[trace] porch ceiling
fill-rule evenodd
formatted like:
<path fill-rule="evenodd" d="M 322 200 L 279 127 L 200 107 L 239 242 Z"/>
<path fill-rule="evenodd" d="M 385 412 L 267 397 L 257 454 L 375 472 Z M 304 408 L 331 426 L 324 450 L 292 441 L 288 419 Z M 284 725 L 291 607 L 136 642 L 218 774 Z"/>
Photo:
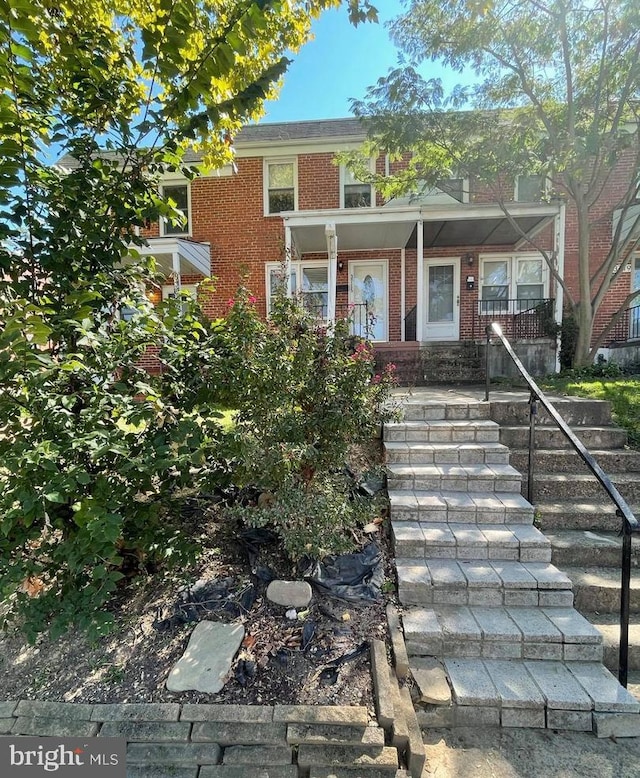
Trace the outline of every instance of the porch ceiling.
<path fill-rule="evenodd" d="M 168 237 L 149 238 L 145 247 L 132 247 L 143 256 L 155 256 L 159 269 L 168 276 L 173 273 L 173 256 L 178 255 L 180 266 L 180 274 L 185 275 L 198 275 L 207 276 L 211 275 L 210 245 L 181 238 L 166 236 Z"/>
<path fill-rule="evenodd" d="M 499 207 L 486 205 L 458 205 L 447 207 L 377 208 L 348 211 L 314 211 L 283 214 L 284 223 L 291 228 L 294 243 L 300 253 L 326 253 L 325 224 L 335 223 L 339 251 L 402 248 L 417 248 L 417 223 L 423 221 L 424 248 L 518 245 L 524 236 L 533 236 L 553 220 L 559 211 L 556 205 L 514 205 L 508 218 Z"/>

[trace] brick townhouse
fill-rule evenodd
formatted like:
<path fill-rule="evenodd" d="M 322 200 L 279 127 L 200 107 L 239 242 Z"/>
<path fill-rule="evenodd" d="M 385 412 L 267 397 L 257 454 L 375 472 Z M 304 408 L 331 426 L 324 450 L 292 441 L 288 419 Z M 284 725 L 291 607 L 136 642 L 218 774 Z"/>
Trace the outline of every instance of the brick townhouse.
<path fill-rule="evenodd" d="M 202 298 L 208 315 L 220 315 L 241 281 L 251 289 L 261 312 L 267 316 L 274 292 L 287 276 L 292 290 L 324 320 L 350 315 L 354 332 L 371 336 L 381 362 L 394 361 L 409 382 L 478 378 L 485 325 L 498 319 L 534 373 L 556 369 L 556 345 L 553 324 L 562 320 L 563 296 L 536 246 L 556 253 L 558 266 L 572 289 L 577 289 L 577 247 L 574 215 L 569 205 L 546 197 L 540 176 L 521 176 L 504 184 L 510 217 L 473 180 L 449 179 L 418 200 L 407 198 L 386 202 L 371 185 L 360 182 L 334 160 L 336 152 L 359 148 L 365 134 L 356 118 L 255 125 L 245 128 L 236 139 L 237 164 L 213 171 L 202 170 L 197 155 L 189 154 L 186 161 L 200 170 L 193 181 L 166 176 L 161 185 L 187 215 L 186 225 L 156 224 L 148 232 L 148 252 L 157 257 L 168 276 L 162 295 L 172 294 L 177 284 L 196 293 L 198 281 L 207 276 L 215 277 L 216 293 Z M 601 321 L 612 315 L 633 285 L 640 286 L 640 255 L 636 256 L 610 292 L 599 315 Z M 593 226 L 593 267 L 597 267 L 611 243 L 612 225 L 610 217 Z M 622 194 L 629 172 L 622 167 L 607 184 L 599 208 L 611 208 Z M 378 173 L 389 172 L 389 158 L 370 160 Z"/>

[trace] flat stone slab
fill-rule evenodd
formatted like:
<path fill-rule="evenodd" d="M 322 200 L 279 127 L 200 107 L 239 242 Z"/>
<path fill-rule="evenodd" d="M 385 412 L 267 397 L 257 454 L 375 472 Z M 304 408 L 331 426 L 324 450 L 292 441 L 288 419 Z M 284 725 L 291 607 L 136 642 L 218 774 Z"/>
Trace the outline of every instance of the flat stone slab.
<path fill-rule="evenodd" d="M 273 765 L 288 765 L 292 763 L 292 754 L 290 746 L 261 746 L 235 746 L 224 748 L 223 764 L 236 765 L 261 766 L 263 770 Z"/>
<path fill-rule="evenodd" d="M 493 660 L 485 662 L 485 667 L 500 697 L 502 707 L 527 709 L 537 711 L 543 711 L 545 704 L 545 699 L 541 692 L 534 682 L 531 676 L 519 662 Z M 523 726 L 544 726 L 544 713 L 542 713 L 542 724 L 528 725 Z M 517 726 L 516 720 L 512 715 L 510 726 Z"/>
<path fill-rule="evenodd" d="M 367 726 L 369 722 L 369 715 L 366 707 L 360 706 L 296 705 L 275 705 L 273 715 L 273 721 L 302 724 L 327 724 L 343 726 Z"/>
<path fill-rule="evenodd" d="M 418 687 L 420 695 L 420 702 L 436 705 L 449 705 L 451 701 L 451 691 L 447 681 L 446 674 L 440 662 L 432 657 L 414 657 L 411 661 L 411 673 Z"/>
<path fill-rule="evenodd" d="M 221 760 L 221 750 L 219 745 L 211 743 L 134 743 L 127 746 L 127 771 L 130 765 L 136 765 L 187 766 L 205 764 L 218 764 Z"/>
<path fill-rule="evenodd" d="M 323 765 L 330 767 L 353 767 L 365 770 L 372 768 L 384 768 L 395 771 L 398 767 L 398 759 L 397 750 L 392 747 L 375 748 L 371 749 L 353 746 L 345 746 L 301 745 L 298 754 L 298 766 L 304 768 Z"/>
<path fill-rule="evenodd" d="M 620 737 L 640 737 L 640 715 L 631 713 L 613 713 L 595 712 L 593 715 L 594 728 L 597 738 Z"/>
<path fill-rule="evenodd" d="M 312 598 L 312 589 L 309 583 L 305 581 L 295 581 L 275 580 L 270 582 L 267 588 L 266 593 L 267 598 L 274 603 L 286 607 L 304 608 L 309 604 Z"/>
<path fill-rule="evenodd" d="M 258 723 L 247 724 L 238 722 L 218 722 L 205 721 L 194 723 L 190 739 L 195 742 L 214 742 L 224 746 L 261 744 L 266 745 L 282 745 L 286 743 L 286 724 Z"/>
<path fill-rule="evenodd" d="M 384 747 L 384 731 L 381 727 L 375 726 L 358 727 L 327 725 L 309 725 L 293 724 L 288 726 L 287 733 L 287 742 L 291 745 L 309 744 L 324 745 L 356 745 L 380 747 Z"/>
<path fill-rule="evenodd" d="M 296 765 L 278 765 L 258 766 L 242 765 L 238 766 L 232 765 L 209 765 L 201 767 L 197 778 L 298 778 L 298 771 Z"/>
<path fill-rule="evenodd" d="M 455 700 L 459 705 L 468 706 L 498 706 L 500 702 L 500 697 L 481 659 L 445 659 L 445 667 L 451 683 Z"/>
<path fill-rule="evenodd" d="M 616 678 L 601 664 L 592 662 L 571 662 L 566 665 L 570 671 L 593 701 L 594 710 L 598 712 L 622 712 L 640 714 L 640 702 L 618 682 Z"/>
<path fill-rule="evenodd" d="M 244 626 L 237 624 L 223 624 L 205 621 L 199 623 L 194 629 L 184 654 L 173 667 L 167 680 L 166 686 L 169 691 L 180 691 L 193 690 L 213 694 L 219 692 L 223 687 L 233 659 L 244 637 Z"/>
<path fill-rule="evenodd" d="M 252 724 L 257 723 L 270 723 L 273 719 L 273 706 L 245 705 L 207 704 L 192 704 L 184 703 L 179 717 L 181 721 L 204 721 Z"/>

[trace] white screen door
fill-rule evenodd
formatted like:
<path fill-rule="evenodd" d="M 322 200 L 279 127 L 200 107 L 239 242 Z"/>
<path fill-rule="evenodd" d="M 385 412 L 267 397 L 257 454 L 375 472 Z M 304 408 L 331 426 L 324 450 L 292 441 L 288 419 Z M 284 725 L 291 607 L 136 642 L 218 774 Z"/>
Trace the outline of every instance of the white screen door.
<path fill-rule="evenodd" d="M 373 261 L 371 262 L 353 262 L 349 263 L 350 277 L 350 283 L 349 302 L 352 307 L 351 313 L 353 334 L 368 338 L 375 341 L 388 341 L 387 273 L 387 261 Z"/>
<path fill-rule="evenodd" d="M 425 259 L 425 318 L 424 339 L 433 341 L 444 340 L 459 340 L 459 321 L 460 267 L 458 258 L 449 258 L 445 259 Z"/>

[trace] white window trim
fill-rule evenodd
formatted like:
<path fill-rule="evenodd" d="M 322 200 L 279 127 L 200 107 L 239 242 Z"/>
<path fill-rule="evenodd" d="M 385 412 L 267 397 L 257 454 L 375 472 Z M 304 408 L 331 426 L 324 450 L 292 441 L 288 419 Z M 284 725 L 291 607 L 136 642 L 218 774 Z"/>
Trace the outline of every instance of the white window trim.
<path fill-rule="evenodd" d="M 294 295 L 299 295 L 302 291 L 302 267 L 319 267 L 327 269 L 327 281 L 329 281 L 328 264 L 328 260 L 315 260 L 311 261 L 297 260 L 291 262 L 291 268 L 296 274 L 296 287 L 292 290 Z M 271 270 L 283 270 L 283 265 L 279 262 L 269 262 L 265 264 L 265 291 L 267 315 L 271 314 L 271 303 L 272 291 L 270 287 Z"/>
<path fill-rule="evenodd" d="M 542 254 L 537 252 L 516 252 L 514 253 L 482 254 L 479 257 L 479 283 L 478 287 L 479 295 L 479 310 L 481 311 L 481 304 L 483 301 L 482 293 L 485 285 L 484 276 L 484 266 L 485 262 L 507 261 L 508 265 L 508 300 L 517 300 L 517 266 L 518 260 L 524 260 L 531 259 L 540 260 L 542 264 L 542 282 L 543 288 L 542 299 L 549 299 L 550 289 L 550 275 L 548 266 Z M 518 310 L 510 310 L 503 313 L 518 313 Z M 517 306 L 510 306 L 517 308 Z"/>
<path fill-rule="evenodd" d="M 192 299 L 197 299 L 197 294 L 198 284 L 180 284 L 180 292 L 187 292 Z M 162 284 L 162 301 L 169 299 L 175 294 L 175 288 L 173 284 Z"/>
<path fill-rule="evenodd" d="M 355 210 L 363 210 L 367 208 L 365 206 L 363 209 L 353 208 L 345 209 L 345 196 L 346 174 L 347 166 L 342 162 L 339 167 L 339 189 L 340 201 L 339 205 L 340 209 L 352 211 Z M 373 184 L 370 184 L 371 192 L 371 198 L 370 207 L 375 207 L 376 203 L 376 190 Z M 371 173 L 375 173 L 376 165 L 376 159 L 372 157 L 369 161 L 369 169 Z M 367 182 L 359 182 L 364 184 Z"/>
<path fill-rule="evenodd" d="M 165 187 L 186 186 L 187 190 L 187 210 L 188 230 L 184 232 L 167 232 L 166 229 L 167 220 L 163 217 L 160 218 L 160 235 L 163 237 L 174 238 L 178 237 L 191 236 L 193 227 L 192 217 L 191 188 L 189 180 L 184 178 L 178 178 L 174 179 L 162 179 L 160 186 L 160 193 L 163 197 Z"/>
<path fill-rule="evenodd" d="M 282 164 L 293 163 L 293 169 L 294 205 L 294 211 L 298 211 L 298 163 L 297 156 L 289 156 L 287 157 L 267 157 L 263 159 L 263 208 L 265 217 L 278 217 L 283 212 L 270 213 L 269 208 L 269 166 L 272 164 Z"/>
<path fill-rule="evenodd" d="M 527 174 L 520 174 L 516 176 L 514 184 L 514 202 L 520 202 L 519 197 L 519 181 L 521 177 L 530 177 L 534 175 L 542 175 L 540 174 L 531 173 Z M 551 181 L 547 176 L 543 176 L 543 187 L 541 203 L 546 199 L 549 195 L 551 190 Z"/>

